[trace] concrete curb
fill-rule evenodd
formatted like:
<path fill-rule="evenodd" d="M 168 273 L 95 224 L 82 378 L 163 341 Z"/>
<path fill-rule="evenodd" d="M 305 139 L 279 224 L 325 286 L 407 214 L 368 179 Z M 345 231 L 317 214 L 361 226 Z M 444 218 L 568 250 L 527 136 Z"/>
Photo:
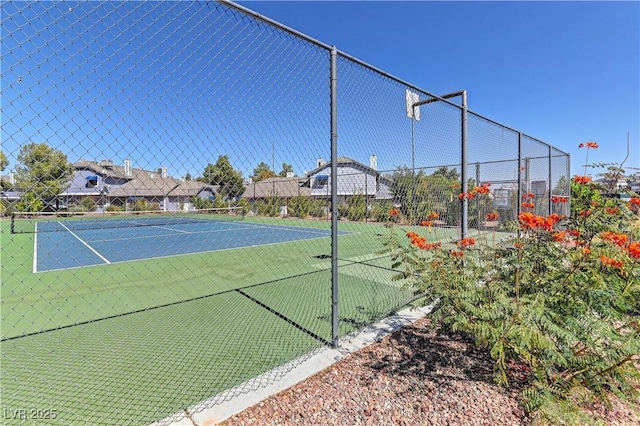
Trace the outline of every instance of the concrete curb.
<path fill-rule="evenodd" d="M 355 336 L 341 340 L 337 348 L 324 347 L 309 357 L 303 361 L 295 360 L 291 363 L 297 365 L 277 380 L 268 380 L 274 372 L 268 372 L 256 378 L 265 377 L 267 382 L 271 383 L 253 390 L 245 391 L 248 386 L 244 384 L 229 390 L 206 401 L 195 404 L 184 412 L 178 413 L 161 421 L 155 422 L 152 426 L 159 425 L 182 426 L 210 426 L 215 425 L 273 395 L 289 388 L 301 382 L 327 368 L 350 354 L 359 350 L 408 325 L 425 316 L 431 311 L 432 306 L 418 308 L 408 308 L 367 327 Z M 223 394 L 236 395 L 226 400 L 221 398 Z M 212 402 L 222 399 L 221 403 Z M 202 409 L 203 405 L 210 408 Z"/>

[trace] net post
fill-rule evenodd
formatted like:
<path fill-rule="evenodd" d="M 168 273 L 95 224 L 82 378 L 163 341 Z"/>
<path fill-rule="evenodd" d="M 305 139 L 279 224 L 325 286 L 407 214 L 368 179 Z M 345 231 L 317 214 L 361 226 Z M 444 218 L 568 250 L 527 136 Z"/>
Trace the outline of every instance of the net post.
<path fill-rule="evenodd" d="M 11 213 L 10 226 L 10 230 L 11 234 L 15 234 L 15 212 L 13 212 Z"/>

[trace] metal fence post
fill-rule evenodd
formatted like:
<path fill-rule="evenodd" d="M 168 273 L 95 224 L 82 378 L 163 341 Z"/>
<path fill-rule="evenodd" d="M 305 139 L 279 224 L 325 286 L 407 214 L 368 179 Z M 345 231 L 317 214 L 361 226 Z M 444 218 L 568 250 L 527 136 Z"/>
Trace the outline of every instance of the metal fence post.
<path fill-rule="evenodd" d="M 518 170 L 517 174 L 518 178 L 517 190 L 516 209 L 516 216 L 519 217 L 521 210 L 521 205 L 520 201 L 522 196 L 522 167 L 523 169 L 522 162 L 522 133 L 518 131 Z"/>
<path fill-rule="evenodd" d="M 467 161 L 467 95 L 466 90 L 462 90 L 462 108 L 461 129 L 462 133 L 461 150 L 461 175 L 462 193 L 468 194 Z M 466 196 L 462 198 L 461 225 L 461 239 L 466 238 L 468 231 L 468 200 Z"/>
<path fill-rule="evenodd" d="M 338 344 L 339 332 L 339 315 L 338 304 L 339 300 L 338 285 L 338 230 L 337 189 L 337 163 L 338 159 L 337 152 L 337 51 L 335 46 L 332 46 L 331 55 L 330 72 L 331 100 L 330 98 L 331 108 L 331 202 L 331 231 L 332 283 L 332 344 L 335 348 Z"/>

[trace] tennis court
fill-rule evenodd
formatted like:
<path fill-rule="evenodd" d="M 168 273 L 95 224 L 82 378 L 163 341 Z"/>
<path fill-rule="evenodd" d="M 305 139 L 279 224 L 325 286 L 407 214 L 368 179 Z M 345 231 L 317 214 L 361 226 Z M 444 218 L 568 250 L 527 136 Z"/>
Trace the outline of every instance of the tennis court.
<path fill-rule="evenodd" d="M 330 237 L 330 229 L 324 229 L 249 222 L 241 220 L 241 215 L 233 210 L 218 209 L 214 211 L 196 214 L 190 213 L 131 213 L 88 218 L 57 219 L 33 218 L 21 224 L 17 218 L 18 225 L 14 224 L 15 232 L 35 232 L 33 272 L 40 272 L 158 258 L 280 243 Z"/>

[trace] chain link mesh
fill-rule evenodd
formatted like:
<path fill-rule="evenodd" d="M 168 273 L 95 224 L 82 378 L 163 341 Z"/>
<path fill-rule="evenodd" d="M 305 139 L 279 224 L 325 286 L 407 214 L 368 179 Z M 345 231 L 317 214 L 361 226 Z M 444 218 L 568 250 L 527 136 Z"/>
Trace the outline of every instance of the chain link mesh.
<path fill-rule="evenodd" d="M 468 233 L 475 235 L 499 229 L 523 208 L 521 194 L 535 194 L 535 212 L 545 215 L 555 208 L 550 196 L 568 197 L 569 156 L 542 142 L 469 112 L 465 158 L 463 154 L 463 108 L 338 52 L 338 156 L 331 155 L 330 49 L 231 5 L 211 2 L 4 2 L 2 6 L 2 199 L 1 374 L 3 423 L 20 425 L 25 419 L 54 424 L 163 424 L 186 417 L 185 409 L 198 411 L 272 382 L 332 341 L 332 273 L 337 270 L 339 289 L 339 337 L 347 336 L 407 305 L 417 296 L 395 276 L 389 257 L 381 253 L 384 224 L 393 218 L 409 229 L 429 221 L 430 239 L 456 240 L 462 235 L 462 171 L 466 171 L 468 188 L 491 183 L 492 197 L 468 203 Z M 336 161 L 337 205 L 333 206 L 331 162 Z M 338 253 L 331 253 L 332 232 L 338 239 Z M 488 221 L 486 214 L 500 211 L 500 220 Z M 338 228 L 332 229 L 333 212 L 339 215 Z"/>

